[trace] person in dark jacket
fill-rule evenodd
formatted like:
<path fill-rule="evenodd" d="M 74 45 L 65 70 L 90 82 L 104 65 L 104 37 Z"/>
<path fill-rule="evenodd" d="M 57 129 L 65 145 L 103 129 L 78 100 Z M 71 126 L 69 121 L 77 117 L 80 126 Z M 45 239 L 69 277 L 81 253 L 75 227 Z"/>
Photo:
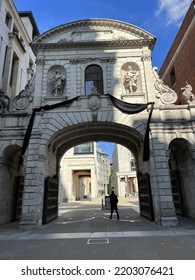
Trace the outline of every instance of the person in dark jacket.
<path fill-rule="evenodd" d="M 113 190 L 110 196 L 109 195 L 110 199 L 111 211 L 110 219 L 112 219 L 112 216 L 115 209 L 117 216 L 118 221 L 119 219 L 119 214 L 117 205 L 118 203 L 118 199 L 115 193 L 114 192 Z"/>

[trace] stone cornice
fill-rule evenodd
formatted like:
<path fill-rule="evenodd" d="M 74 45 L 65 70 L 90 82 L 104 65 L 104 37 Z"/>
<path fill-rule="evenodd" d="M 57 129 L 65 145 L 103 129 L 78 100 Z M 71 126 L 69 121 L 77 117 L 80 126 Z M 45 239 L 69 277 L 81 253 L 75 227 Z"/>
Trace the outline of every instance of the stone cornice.
<path fill-rule="evenodd" d="M 140 39 L 136 40 L 129 40 L 103 41 L 99 41 L 79 42 L 68 42 L 48 43 L 37 43 L 32 45 L 33 50 L 36 51 L 40 50 L 59 49 L 66 49 L 85 48 L 111 48 L 109 47 L 116 48 L 124 48 L 135 46 L 147 46 L 151 49 L 152 49 L 154 45 L 154 41 L 150 39 Z"/>

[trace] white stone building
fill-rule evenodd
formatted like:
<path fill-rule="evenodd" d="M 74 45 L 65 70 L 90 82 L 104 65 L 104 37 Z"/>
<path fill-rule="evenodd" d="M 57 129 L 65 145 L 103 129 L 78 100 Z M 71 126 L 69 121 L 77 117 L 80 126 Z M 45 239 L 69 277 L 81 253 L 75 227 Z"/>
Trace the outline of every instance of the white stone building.
<path fill-rule="evenodd" d="M 0 213 L 1 223 L 11 221 L 9 214 L 4 219 L 4 214 L 8 209 L 16 213 L 20 204 L 21 208 L 20 228 L 25 229 L 36 228 L 56 217 L 58 209 L 59 168 L 62 157 L 69 149 L 82 143 L 104 141 L 120 144 L 131 150 L 135 157 L 137 167 L 140 208 L 140 214 L 162 225 L 178 225 L 177 209 L 182 209 L 184 214 L 190 217 L 195 217 L 195 196 L 194 192 L 195 164 L 195 140 L 194 136 L 195 106 L 194 100 L 184 105 L 176 105 L 177 93 L 163 83 L 152 64 L 151 58 L 156 39 L 153 35 L 140 28 L 121 21 L 106 19 L 89 19 L 76 21 L 59 26 L 48 31 L 33 40 L 31 45 L 36 55 L 36 76 L 27 86 L 26 90 L 11 103 L 16 110 L 1 114 L 0 133 L 0 162 L 1 194 L 6 193 L 7 187 L 13 192 L 8 195 L 4 195 Z M 18 200 L 23 202 L 14 206 L 11 202 L 16 196 L 13 191 L 17 187 L 21 192 Z M 19 164 L 12 164 L 19 157 Z M 35 90 L 28 94 L 28 88 Z M 151 116 L 153 104 L 155 108 Z"/>
<path fill-rule="evenodd" d="M 30 42 L 37 36 L 39 35 L 39 32 L 32 14 L 31 12 L 17 12 L 16 8 L 12 0 L 2 0 L 0 3 L 0 67 L 0 87 L 1 91 L 5 94 L 7 98 L 13 100 L 15 96 L 19 94 L 20 91 L 24 90 L 27 84 L 35 70 L 35 56 L 30 46 Z M 12 110 L 14 106 L 10 103 Z M 2 103 L 2 97 L 0 102 Z"/>
<path fill-rule="evenodd" d="M 18 177 L 17 174 L 18 154 L 21 148 L 20 143 L 18 147 L 18 141 L 21 137 L 22 130 L 18 129 L 18 121 L 24 125 L 21 114 L 17 122 L 14 116 L 18 113 L 14 111 L 17 106 L 17 100 L 16 96 L 25 89 L 28 90 L 24 93 L 27 95 L 32 93 L 33 86 L 25 87 L 35 70 L 35 56 L 30 46 L 30 42 L 37 36 L 39 35 L 39 32 L 31 12 L 22 12 L 18 13 L 12 0 L 1 0 L 0 3 L 0 111 L 1 133 L 0 138 L 2 138 L 0 145 L 3 152 L 0 157 L 0 224 L 6 223 L 16 219 L 17 214 L 15 202 L 16 198 Z M 27 108 L 28 102 L 29 97 L 27 96 L 23 103 L 24 108 Z M 2 129 L 2 124 L 9 123 L 7 127 Z M 21 211 L 21 202 L 19 211 Z M 27 113 L 23 112 L 23 116 Z M 9 132 L 7 135 L 7 128 Z M 8 144 L 9 141 L 11 145 Z"/>
<path fill-rule="evenodd" d="M 93 200 L 99 196 L 103 195 L 107 189 L 109 182 L 110 170 L 109 166 L 110 162 L 106 154 L 101 151 L 101 149 L 97 148 L 96 141 L 91 143 L 87 143 L 81 144 L 68 150 L 64 155 L 61 160 L 60 165 L 60 171 L 59 194 L 59 202 L 73 201 L 78 200 L 88 199 Z"/>
<path fill-rule="evenodd" d="M 112 158 L 113 164 L 113 171 L 114 187 L 115 193 L 117 193 L 119 197 L 123 197 L 131 195 L 137 195 L 138 193 L 137 175 L 136 168 L 136 164 L 135 159 L 131 151 L 130 151 L 125 147 L 118 144 L 115 144 Z"/>
<path fill-rule="evenodd" d="M 100 149 L 101 148 L 97 148 L 97 176 L 98 192 L 98 196 L 103 196 L 109 194 L 109 190 L 110 174 L 110 161 L 107 154 Z"/>

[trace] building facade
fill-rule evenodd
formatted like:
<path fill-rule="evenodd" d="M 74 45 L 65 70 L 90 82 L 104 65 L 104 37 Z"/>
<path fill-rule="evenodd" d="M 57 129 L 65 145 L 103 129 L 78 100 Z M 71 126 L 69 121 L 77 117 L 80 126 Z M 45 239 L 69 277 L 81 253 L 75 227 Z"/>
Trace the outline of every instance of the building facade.
<path fill-rule="evenodd" d="M 20 12 L 18 13 L 16 9 L 12 0 L 2 0 L 0 3 L 0 36 L 1 40 L 0 45 L 0 78 L 1 100 L 1 108 L 7 109 L 9 105 L 13 108 L 13 104 L 9 102 L 24 89 L 28 82 L 32 77 L 35 70 L 35 56 L 30 46 L 30 42 L 37 36 L 39 35 L 39 32 L 31 12 Z"/>
<path fill-rule="evenodd" d="M 163 63 L 159 72 L 159 75 L 167 85 L 178 93 L 178 98 L 175 104 L 185 104 L 193 98 L 192 92 L 195 92 L 195 55 L 194 57 L 195 49 L 195 1 L 193 0 L 179 29 L 177 34 L 167 55 Z"/>
<path fill-rule="evenodd" d="M 72 148 L 65 153 L 62 158 L 60 164 L 60 172 L 59 195 L 59 202 L 63 202 L 88 199 L 93 200 L 98 197 L 100 197 L 106 193 L 108 188 L 109 183 L 110 169 L 110 162 L 107 155 L 99 148 L 98 149 L 95 141 L 91 143 L 87 143 L 81 144 Z"/>
<path fill-rule="evenodd" d="M 136 168 L 136 164 L 135 159 L 132 153 L 126 148 L 125 147 L 118 144 L 115 144 L 112 160 L 113 160 L 113 167 L 114 185 L 115 193 L 117 193 L 119 197 L 124 197 L 132 195 L 137 195 L 138 193 L 137 175 Z"/>
<path fill-rule="evenodd" d="M 140 214 L 164 226 L 178 224 L 177 213 L 195 218 L 194 176 L 195 141 L 194 134 L 195 104 L 192 99 L 185 105 L 175 105 L 179 95 L 160 79 L 156 70 L 152 65 L 151 55 L 156 39 L 153 35 L 140 28 L 121 21 L 106 19 L 91 19 L 89 20 L 80 20 L 59 26 L 42 34 L 32 41 L 31 45 L 36 55 L 36 76 L 27 86 L 33 87 L 33 93 L 26 95 L 17 94 L 17 99 L 11 100 L 14 110 L 1 113 L 0 146 L 1 167 L 0 165 L 1 194 L 5 192 L 5 184 L 10 186 L 11 190 L 19 190 L 19 198 L 13 192 L 11 197 L 18 198 L 14 208 L 9 197 L 5 195 L 0 214 L 2 218 L 5 208 L 5 204 L 16 213 L 20 206 L 20 228 L 27 229 L 38 227 L 49 220 L 57 215 L 58 205 L 57 195 L 51 196 L 58 191 L 60 178 L 60 163 L 63 156 L 69 149 L 84 143 L 103 141 L 117 143 L 125 147 L 133 153 L 136 163 L 140 205 Z M 20 159 L 13 165 L 13 158 Z M 45 219 L 48 214 L 52 214 L 49 219 Z M 85 195 L 84 191 L 79 195 Z M 54 208 L 54 212 L 49 211 Z"/>
<path fill-rule="evenodd" d="M 31 94 L 32 90 L 32 86 L 27 87 L 28 81 L 32 79 L 32 75 L 35 70 L 35 56 L 30 46 L 30 42 L 39 34 L 35 21 L 31 12 L 24 12 L 18 13 L 12 0 L 1 0 L 0 3 L 0 114 L 1 124 L 12 119 L 13 121 L 12 125 L 16 128 L 9 132 L 10 141 L 12 142 L 12 147 L 10 150 L 6 143 L 0 143 L 4 151 L 0 158 L 0 165 L 1 173 L 3 170 L 4 176 L 0 176 L 0 186 L 1 190 L 0 201 L 0 224 L 15 220 L 17 215 L 15 210 L 16 187 L 17 175 L 16 167 L 18 163 L 18 155 L 20 148 L 17 144 L 17 139 L 21 137 L 21 130 L 17 130 L 17 124 L 12 117 L 15 113 L 15 108 L 17 108 L 17 95 L 20 93 Z M 5 127 L 1 132 L 1 137 L 6 134 L 7 131 Z M 26 105 L 25 98 L 24 100 L 24 108 Z"/>
<path fill-rule="evenodd" d="M 106 195 L 110 193 L 110 173 L 111 175 L 110 166 L 110 161 L 107 154 L 104 152 L 99 148 L 97 148 L 97 176 L 98 192 L 98 196 L 102 196 Z"/>

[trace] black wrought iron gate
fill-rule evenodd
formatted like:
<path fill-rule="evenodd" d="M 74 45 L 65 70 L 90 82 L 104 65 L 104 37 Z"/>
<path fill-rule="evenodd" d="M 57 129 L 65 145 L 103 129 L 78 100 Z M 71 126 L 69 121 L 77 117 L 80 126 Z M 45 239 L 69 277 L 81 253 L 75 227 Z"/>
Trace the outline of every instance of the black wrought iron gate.
<path fill-rule="evenodd" d="M 150 179 L 149 174 L 146 173 L 138 176 L 139 195 L 140 213 L 140 215 L 152 221 L 154 220 L 154 216 L 152 200 L 151 190 L 150 183 Z"/>
<path fill-rule="evenodd" d="M 177 170 L 170 172 L 171 181 L 172 189 L 173 202 L 175 207 L 175 211 L 177 215 L 183 215 L 182 203 L 181 196 L 181 175 L 179 171 Z"/>
<path fill-rule="evenodd" d="M 47 177 L 45 178 L 44 195 L 43 214 L 43 218 L 42 223 L 45 224 L 49 223 L 51 221 L 56 218 L 57 218 L 58 214 L 58 183 L 57 179 L 49 177 Z"/>

